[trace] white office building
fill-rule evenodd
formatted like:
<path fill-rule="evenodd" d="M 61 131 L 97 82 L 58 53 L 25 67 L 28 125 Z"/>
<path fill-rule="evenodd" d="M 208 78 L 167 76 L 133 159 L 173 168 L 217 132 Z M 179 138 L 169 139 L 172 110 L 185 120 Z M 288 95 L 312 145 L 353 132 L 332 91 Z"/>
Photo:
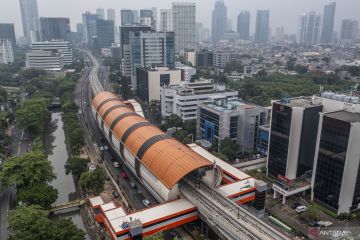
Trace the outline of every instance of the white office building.
<path fill-rule="evenodd" d="M 64 65 L 63 59 L 63 55 L 55 50 L 41 51 L 43 50 L 38 50 L 36 51 L 32 51 L 26 54 L 26 68 L 33 68 L 48 71 L 60 71 L 63 69 Z"/>
<path fill-rule="evenodd" d="M 176 69 L 169 69 L 168 67 L 146 68 L 137 68 L 137 94 L 140 99 L 145 102 L 149 102 L 153 100 L 160 100 L 161 90 L 161 86 L 178 85 L 181 81 L 181 71 Z"/>
<path fill-rule="evenodd" d="M 12 41 L 9 39 L 0 39 L 0 64 L 12 64 L 14 60 L 14 55 L 12 45 Z"/>
<path fill-rule="evenodd" d="M 188 82 L 184 82 L 178 85 L 173 85 L 161 87 L 161 112 L 163 117 L 166 117 L 175 114 L 182 118 L 183 121 L 197 119 L 197 110 L 199 103 L 206 100 L 210 98 L 215 100 L 220 99 L 228 99 L 228 100 L 237 98 L 238 94 L 237 91 L 221 89 L 214 84 L 211 80 L 200 80 L 192 83 Z"/>
<path fill-rule="evenodd" d="M 73 62 L 73 53 L 72 46 L 71 42 L 67 41 L 49 41 L 47 42 L 33 42 L 31 45 L 32 51 L 52 51 L 54 50 L 63 55 L 63 59 L 64 65 L 71 65 Z"/>

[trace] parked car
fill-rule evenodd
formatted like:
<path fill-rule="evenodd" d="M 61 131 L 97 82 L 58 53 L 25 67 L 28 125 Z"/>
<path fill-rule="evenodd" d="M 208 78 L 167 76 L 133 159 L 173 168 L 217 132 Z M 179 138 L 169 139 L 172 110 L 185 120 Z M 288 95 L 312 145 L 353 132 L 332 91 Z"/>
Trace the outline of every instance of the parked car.
<path fill-rule="evenodd" d="M 295 211 L 299 213 L 306 211 L 307 208 L 305 206 L 301 205 L 301 206 L 296 207 Z"/>
<path fill-rule="evenodd" d="M 117 191 L 113 191 L 112 193 L 114 197 L 115 198 L 119 198 L 120 196 L 118 192 Z"/>
<path fill-rule="evenodd" d="M 119 168 L 119 163 L 118 162 L 114 162 L 113 165 L 115 168 Z"/>
<path fill-rule="evenodd" d="M 302 204 L 298 202 L 295 202 L 291 204 L 291 208 L 294 209 L 295 209 L 300 206 L 302 205 Z"/>
<path fill-rule="evenodd" d="M 328 227 L 332 225 L 333 223 L 329 221 L 318 221 L 317 224 L 319 227 Z"/>
<path fill-rule="evenodd" d="M 120 175 L 123 179 L 128 179 L 128 176 L 126 172 L 121 172 Z"/>
<path fill-rule="evenodd" d="M 145 206 L 148 207 L 151 203 L 149 200 L 145 199 L 142 201 Z"/>
<path fill-rule="evenodd" d="M 309 221 L 308 224 L 310 227 L 317 227 L 318 226 L 317 221 L 312 219 L 312 220 Z"/>
<path fill-rule="evenodd" d="M 133 183 L 130 183 L 131 188 L 136 189 L 137 187 L 137 185 L 136 184 L 132 182 Z"/>

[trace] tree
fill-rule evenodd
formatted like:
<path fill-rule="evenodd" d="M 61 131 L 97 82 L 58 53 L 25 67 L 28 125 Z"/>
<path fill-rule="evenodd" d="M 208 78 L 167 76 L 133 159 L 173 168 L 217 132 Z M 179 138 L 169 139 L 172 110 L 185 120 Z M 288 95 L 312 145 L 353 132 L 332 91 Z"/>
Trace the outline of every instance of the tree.
<path fill-rule="evenodd" d="M 231 139 L 227 137 L 220 142 L 220 152 L 226 156 L 227 156 L 228 160 L 232 161 L 235 160 L 237 151 L 238 149 L 238 145 Z"/>
<path fill-rule="evenodd" d="M 43 130 L 46 120 L 50 117 L 50 113 L 48 109 L 49 99 L 44 98 L 40 97 L 41 98 L 35 98 L 27 100 L 24 104 L 23 107 L 16 112 L 16 118 L 20 124 L 20 126 L 24 128 L 30 132 L 32 134 L 36 135 L 40 134 Z"/>
<path fill-rule="evenodd" d="M 18 157 L 13 157 L 4 162 L 2 171 L 0 174 L 0 181 L 4 184 L 8 186 L 12 186 L 13 184 L 17 184 L 18 188 L 32 186 L 37 183 L 48 183 L 56 178 L 53 172 L 53 168 L 50 161 L 47 160 L 44 153 L 39 151 L 34 151 Z"/>
<path fill-rule="evenodd" d="M 102 192 L 104 189 L 105 178 L 105 174 L 104 170 L 100 167 L 99 166 L 92 172 L 85 172 L 81 174 L 80 181 L 80 185 L 85 189 L 94 193 L 94 194 L 98 194 Z"/>
<path fill-rule="evenodd" d="M 38 205 L 44 208 L 49 208 L 56 200 L 58 196 L 58 191 L 54 187 L 49 185 L 45 183 L 37 183 L 30 187 L 19 188 L 18 192 L 17 193 L 17 200 L 20 202 L 25 203 L 28 205 L 32 204 L 33 205 Z"/>
<path fill-rule="evenodd" d="M 0 103 L 3 102 L 5 102 L 7 98 L 7 91 L 3 88 L 0 86 Z"/>
<path fill-rule="evenodd" d="M 165 120 L 167 128 L 177 127 L 175 128 L 177 128 L 182 126 L 183 122 L 181 118 L 180 116 L 179 118 L 179 116 L 175 114 L 171 114 L 168 118 L 167 116 Z"/>
<path fill-rule="evenodd" d="M 184 144 L 188 144 L 191 143 L 191 139 L 189 138 L 187 133 L 183 130 L 178 130 L 174 133 L 173 137 Z"/>
<path fill-rule="evenodd" d="M 233 62 L 230 62 L 225 65 L 224 72 L 229 73 L 233 71 L 235 71 L 239 73 L 244 71 L 244 67 L 243 66 L 240 62 L 235 61 L 231 61 Z"/>
<path fill-rule="evenodd" d="M 71 173 L 75 176 L 80 177 L 82 173 L 86 172 L 88 169 L 88 164 L 89 160 L 78 157 L 73 157 L 69 159 L 68 160 L 65 166 L 66 170 L 67 173 Z"/>
<path fill-rule="evenodd" d="M 51 220 L 48 217 L 49 212 L 44 210 L 40 206 L 32 205 L 29 206 L 23 205 L 18 207 L 14 210 L 10 211 L 9 216 L 9 240 L 16 240 L 20 239 L 27 240 L 80 240 L 84 239 L 85 233 L 74 225 L 70 219 L 62 218 Z"/>

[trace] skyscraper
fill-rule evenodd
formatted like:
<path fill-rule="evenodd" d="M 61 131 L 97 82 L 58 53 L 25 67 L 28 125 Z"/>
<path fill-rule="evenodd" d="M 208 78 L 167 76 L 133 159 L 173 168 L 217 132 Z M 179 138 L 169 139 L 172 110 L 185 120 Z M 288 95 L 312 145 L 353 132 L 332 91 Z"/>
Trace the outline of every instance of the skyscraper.
<path fill-rule="evenodd" d="M 334 25 L 335 14 L 336 8 L 336 3 L 334 2 L 327 5 L 325 5 L 324 10 L 322 27 L 321 38 L 321 43 L 331 43 L 332 41 Z"/>
<path fill-rule="evenodd" d="M 41 17 L 39 20 L 40 25 L 39 30 L 39 41 L 63 40 L 67 39 L 67 34 L 70 33 L 70 22 L 69 18 L 57 18 Z"/>
<path fill-rule="evenodd" d="M 321 17 L 320 15 L 316 15 L 316 12 L 312 11 L 299 16 L 299 43 L 300 43 L 306 46 L 310 46 L 318 43 L 319 39 L 321 24 Z"/>
<path fill-rule="evenodd" d="M 97 50 L 101 50 L 101 48 L 110 48 L 111 44 L 115 42 L 114 39 L 114 22 L 111 20 L 96 19 L 96 32 L 95 47 Z"/>
<path fill-rule="evenodd" d="M 152 15 L 154 23 L 154 30 L 157 31 L 158 29 L 158 19 L 157 12 L 157 8 L 153 7 L 151 8 L 152 14 Z"/>
<path fill-rule="evenodd" d="M 269 34 L 269 20 L 270 14 L 269 10 L 258 10 L 257 13 L 256 21 L 255 36 L 255 42 L 258 43 L 266 43 L 268 42 Z"/>
<path fill-rule="evenodd" d="M 224 3 L 223 0 L 216 0 L 214 9 L 212 13 L 212 39 L 213 43 L 216 43 L 224 37 L 224 34 L 227 28 L 227 8 Z"/>
<path fill-rule="evenodd" d="M 237 32 L 239 33 L 240 37 L 240 39 L 247 40 L 249 40 L 250 34 L 250 12 L 248 11 L 240 11 L 242 12 L 238 15 L 237 28 Z"/>
<path fill-rule="evenodd" d="M 350 19 L 344 19 L 343 21 L 342 19 L 341 30 L 341 40 L 355 40 L 356 38 L 357 33 L 358 29 L 358 22 Z"/>
<path fill-rule="evenodd" d="M 284 27 L 277 27 L 276 30 L 275 40 L 278 42 L 280 42 L 284 41 Z"/>
<path fill-rule="evenodd" d="M 7 39 L 11 40 L 12 44 L 12 48 L 14 49 L 16 45 L 16 39 L 14 27 L 14 24 L 2 23 L 0 23 L 0 39 Z"/>
<path fill-rule="evenodd" d="M 173 32 L 174 30 L 174 15 L 172 10 L 170 9 L 161 9 L 160 12 L 160 31 L 165 32 Z"/>
<path fill-rule="evenodd" d="M 97 14 L 93 14 L 89 12 L 85 12 L 87 13 L 82 14 L 83 32 L 83 41 L 85 41 L 87 43 L 89 47 L 92 47 L 94 43 L 94 37 L 97 35 L 96 30 L 96 20 L 98 19 L 98 15 Z"/>
<path fill-rule="evenodd" d="M 39 17 L 38 16 L 37 0 L 18 0 L 20 1 L 20 5 L 22 20 L 24 35 L 29 45 L 32 41 L 32 35 L 34 35 L 34 29 L 35 31 L 34 24 L 34 19 Z"/>
<path fill-rule="evenodd" d="M 130 25 L 134 23 L 134 15 L 132 10 L 128 9 L 122 9 L 121 12 L 121 26 Z"/>
<path fill-rule="evenodd" d="M 110 8 L 108 9 L 107 10 L 107 20 L 111 20 L 115 23 L 113 24 L 116 25 L 116 18 L 115 9 Z"/>
<path fill-rule="evenodd" d="M 196 7 L 195 3 L 178 2 L 172 4 L 172 9 L 174 13 L 174 25 L 176 44 L 176 52 L 179 52 L 183 50 L 190 49 L 195 49 L 196 45 L 195 37 L 196 13 Z"/>
<path fill-rule="evenodd" d="M 143 25 L 149 26 L 153 29 L 151 30 L 156 30 L 156 26 L 154 17 L 153 16 L 153 11 L 149 9 L 141 9 L 140 12 L 140 24 Z"/>
<path fill-rule="evenodd" d="M 96 9 L 96 13 L 100 19 L 105 19 L 105 10 L 101 8 L 97 8 L 99 9 Z"/>

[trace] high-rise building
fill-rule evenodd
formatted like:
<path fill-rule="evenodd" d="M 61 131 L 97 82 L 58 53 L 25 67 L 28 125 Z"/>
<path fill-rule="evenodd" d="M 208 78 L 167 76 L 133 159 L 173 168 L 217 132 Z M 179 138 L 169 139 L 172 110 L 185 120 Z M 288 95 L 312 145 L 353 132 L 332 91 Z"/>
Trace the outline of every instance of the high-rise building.
<path fill-rule="evenodd" d="M 101 48 L 110 48 L 113 43 L 115 42 L 114 36 L 114 22 L 111 20 L 96 19 L 96 32 L 95 47 L 97 50 L 101 50 Z"/>
<path fill-rule="evenodd" d="M 136 23 L 134 24 L 139 23 L 140 23 L 140 18 L 139 17 L 140 13 L 139 15 L 139 10 L 131 10 L 133 14 L 133 23 Z"/>
<path fill-rule="evenodd" d="M 101 8 L 97 8 L 99 9 L 96 9 L 96 14 L 97 14 L 99 18 L 105 20 L 105 10 Z"/>
<path fill-rule="evenodd" d="M 132 64 L 131 47 L 130 36 L 132 32 L 147 32 L 151 31 L 151 27 L 146 26 L 142 26 L 138 24 L 135 24 L 131 25 L 125 25 L 120 27 L 120 36 L 121 56 L 122 60 L 121 62 L 121 66 L 122 74 L 127 77 L 130 78 L 132 75 Z M 133 77 L 132 81 L 132 85 L 136 85 L 135 79 Z M 139 51 L 141 49 L 135 49 Z"/>
<path fill-rule="evenodd" d="M 242 12 L 238 15 L 237 28 L 237 32 L 239 33 L 240 37 L 240 39 L 245 40 L 249 40 L 250 36 L 250 12 L 248 11 L 240 11 Z"/>
<path fill-rule="evenodd" d="M 71 65 L 73 62 L 73 53 L 72 46 L 71 42 L 67 41 L 48 41 L 44 42 L 32 42 L 31 47 L 32 51 L 55 51 L 62 55 L 63 63 L 65 65 Z"/>
<path fill-rule="evenodd" d="M 317 140 L 312 181 L 312 199 L 334 210 L 339 214 L 352 212 L 360 208 L 360 150 L 359 146 L 360 138 L 360 111 L 352 112 L 341 110 L 339 111 L 325 113 L 320 115 L 319 130 Z"/>
<path fill-rule="evenodd" d="M 160 31 L 163 32 L 174 32 L 174 15 L 172 10 L 170 9 L 161 9 L 160 12 Z"/>
<path fill-rule="evenodd" d="M 255 42 L 258 43 L 267 43 L 269 38 L 269 23 L 270 11 L 268 10 L 258 10 L 257 13 L 256 21 L 255 36 Z"/>
<path fill-rule="evenodd" d="M 322 27 L 321 38 L 321 43 L 331 43 L 333 38 L 334 26 L 335 15 L 336 9 L 336 2 L 334 2 L 327 5 L 325 5 L 324 10 Z"/>
<path fill-rule="evenodd" d="M 13 50 L 16 46 L 16 39 L 14 27 L 14 24 L 6 23 L 0 23 L 0 39 L 7 39 L 11 40 L 12 44 L 12 45 Z"/>
<path fill-rule="evenodd" d="M 285 36 L 284 33 L 284 27 L 277 27 L 276 30 L 275 40 L 278 42 L 281 42 L 285 40 L 284 37 Z"/>
<path fill-rule="evenodd" d="M 1 39 L 0 37 L 0 64 L 12 64 L 14 60 L 14 54 L 12 46 L 12 42 L 11 39 Z"/>
<path fill-rule="evenodd" d="M 116 25 L 116 16 L 115 9 L 110 8 L 108 9 L 107 10 L 107 20 L 111 20 L 115 23 L 113 24 Z"/>
<path fill-rule="evenodd" d="M 41 17 L 39 20 L 39 41 L 63 40 L 67 39 L 67 35 L 70 33 L 70 22 L 69 18 L 59 18 Z"/>
<path fill-rule="evenodd" d="M 343 21 L 342 19 L 341 30 L 341 40 L 355 40 L 357 36 L 358 30 L 358 22 L 350 19 L 344 19 Z"/>
<path fill-rule="evenodd" d="M 130 25 L 134 23 L 134 15 L 132 10 L 128 9 L 122 9 L 121 12 L 121 26 Z"/>
<path fill-rule="evenodd" d="M 286 99 L 273 102 L 272 107 L 272 113 L 270 127 L 270 138 L 267 165 L 267 174 L 275 178 L 284 178 L 292 180 L 302 176 L 313 168 L 313 162 L 315 154 L 315 146 L 318 127 L 319 114 L 323 109 L 322 104 L 314 104 L 311 97 L 307 98 L 301 97 L 302 98 Z"/>
<path fill-rule="evenodd" d="M 89 12 L 85 12 L 87 13 L 82 14 L 83 33 L 83 40 L 89 47 L 93 47 L 94 45 L 94 38 L 95 38 L 97 34 L 96 29 L 96 20 L 98 19 L 98 15 L 97 14 L 93 14 Z"/>
<path fill-rule="evenodd" d="M 312 11 L 299 16 L 299 43 L 303 44 L 306 46 L 310 46 L 318 43 L 319 39 L 321 24 L 321 16 L 317 15 L 316 12 Z"/>
<path fill-rule="evenodd" d="M 140 67 L 174 67 L 175 51 L 175 34 L 172 32 L 163 33 L 165 32 L 130 32 L 131 66 L 131 74 L 132 84 L 135 90 L 138 87 L 135 81 L 136 77 L 136 69 Z"/>
<path fill-rule="evenodd" d="M 223 0 L 216 0 L 214 9 L 212 12 L 212 39 L 213 43 L 216 43 L 223 38 L 227 28 L 227 8 L 224 3 Z"/>
<path fill-rule="evenodd" d="M 158 31 L 158 24 L 159 26 L 158 21 L 157 8 L 153 7 L 151 8 L 152 14 L 152 15 L 154 23 L 154 30 L 157 31 Z"/>
<path fill-rule="evenodd" d="M 34 27 L 34 19 L 38 19 L 38 13 L 37 0 L 18 0 L 20 1 L 20 5 L 22 20 L 23 29 L 24 33 L 24 37 L 26 38 L 28 44 L 32 43 L 35 28 Z"/>
<path fill-rule="evenodd" d="M 149 9 L 141 9 L 140 12 L 140 24 L 143 25 L 149 26 L 153 29 L 151 30 L 156 30 L 156 26 L 155 19 L 153 15 L 153 11 Z"/>
<path fill-rule="evenodd" d="M 174 13 L 174 27 L 176 38 L 176 52 L 178 53 L 183 50 L 190 49 L 195 49 L 196 47 L 195 33 L 196 19 L 196 7 L 195 3 L 178 2 L 172 4 L 172 9 Z"/>

